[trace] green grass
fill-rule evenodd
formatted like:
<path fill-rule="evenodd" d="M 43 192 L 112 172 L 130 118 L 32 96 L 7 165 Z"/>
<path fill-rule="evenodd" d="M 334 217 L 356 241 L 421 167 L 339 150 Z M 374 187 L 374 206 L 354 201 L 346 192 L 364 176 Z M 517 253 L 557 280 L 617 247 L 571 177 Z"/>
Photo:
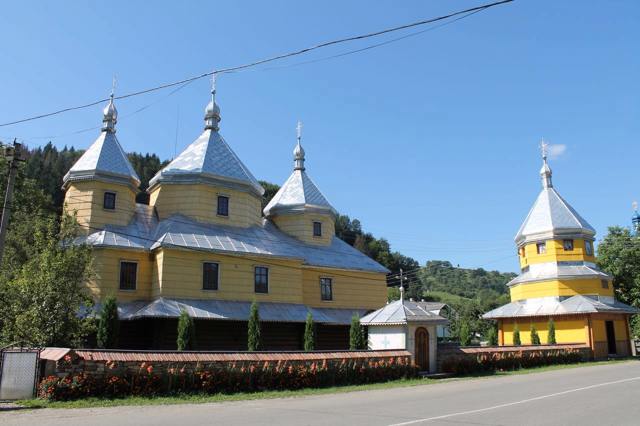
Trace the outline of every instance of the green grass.
<path fill-rule="evenodd" d="M 406 379 L 374 384 L 358 385 L 324 388 L 316 388 L 288 391 L 269 391 L 249 393 L 223 394 L 210 395 L 206 394 L 195 394 L 155 397 L 130 397 L 113 399 L 93 398 L 71 401 L 56 401 L 52 402 L 36 399 L 17 401 L 18 404 L 28 408 L 83 408 L 121 406 L 163 405 L 178 404 L 195 404 L 262 399 L 288 398 L 341 393 L 428 385 L 445 382 L 482 379 L 490 377 L 529 374 L 558 370 L 594 366 L 633 361 L 632 360 L 619 360 L 557 365 L 518 370 L 436 380 L 424 378 Z"/>

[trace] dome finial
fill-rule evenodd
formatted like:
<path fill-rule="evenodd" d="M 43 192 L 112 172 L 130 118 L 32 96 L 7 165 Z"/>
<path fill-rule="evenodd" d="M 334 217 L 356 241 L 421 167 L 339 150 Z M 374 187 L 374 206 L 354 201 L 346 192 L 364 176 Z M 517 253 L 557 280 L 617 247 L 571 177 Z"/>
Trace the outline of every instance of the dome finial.
<path fill-rule="evenodd" d="M 301 138 L 302 124 L 299 120 L 296 127 L 297 137 L 297 144 L 293 151 L 294 157 L 294 170 L 305 170 L 304 164 L 305 158 L 305 152 L 301 145 Z"/>
<path fill-rule="evenodd" d="M 540 173 L 542 180 L 542 184 L 545 189 L 553 187 L 552 182 L 552 172 L 547 162 L 548 152 L 548 143 L 545 142 L 544 139 L 541 139 L 540 145 L 543 161 L 543 165 L 541 169 Z"/>
<path fill-rule="evenodd" d="M 117 111 L 114 104 L 114 96 L 116 84 L 116 78 L 114 75 L 112 82 L 112 86 L 109 103 L 103 110 L 103 122 L 102 131 L 106 132 L 115 133 L 115 125 L 117 122 Z"/>
<path fill-rule="evenodd" d="M 205 130 L 209 130 L 209 129 L 217 131 L 219 128 L 218 124 L 221 120 L 220 115 L 220 110 L 215 100 L 216 90 L 216 76 L 217 72 L 213 71 L 212 75 L 211 86 L 211 99 L 205 110 Z"/>

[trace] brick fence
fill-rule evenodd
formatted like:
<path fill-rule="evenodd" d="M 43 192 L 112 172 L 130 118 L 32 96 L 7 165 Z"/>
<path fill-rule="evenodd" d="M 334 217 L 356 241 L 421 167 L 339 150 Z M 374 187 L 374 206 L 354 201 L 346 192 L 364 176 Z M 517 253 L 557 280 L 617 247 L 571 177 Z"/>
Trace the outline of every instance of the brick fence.
<path fill-rule="evenodd" d="M 486 346 L 474 347 L 472 346 L 462 347 L 455 344 L 445 344 L 438 344 L 438 371 L 442 371 L 443 364 L 454 360 L 473 360 L 482 355 L 507 354 L 521 354 L 525 355 L 534 353 L 543 355 L 548 354 L 554 354 L 560 352 L 575 352 L 579 353 L 583 361 L 589 360 L 592 355 L 590 347 L 586 345 L 582 344 L 548 345 L 533 345 L 511 346 Z"/>
<path fill-rule="evenodd" d="M 325 362 L 329 365 L 337 365 L 345 361 L 357 360 L 361 362 L 372 363 L 391 360 L 407 365 L 411 364 L 411 354 L 405 350 L 353 351 L 276 352 L 197 352 L 151 351 L 99 350 L 77 350 L 66 348 L 45 348 L 41 353 L 41 377 L 52 376 L 62 377 L 71 374 L 84 373 L 91 376 L 103 377 L 107 374 L 139 373 L 142 367 L 152 366 L 154 373 L 159 374 L 165 373 L 170 369 L 179 369 L 188 373 L 201 369 L 212 369 L 221 368 L 232 364 L 238 368 L 260 367 L 267 363 L 283 363 L 294 366 L 306 365 Z"/>

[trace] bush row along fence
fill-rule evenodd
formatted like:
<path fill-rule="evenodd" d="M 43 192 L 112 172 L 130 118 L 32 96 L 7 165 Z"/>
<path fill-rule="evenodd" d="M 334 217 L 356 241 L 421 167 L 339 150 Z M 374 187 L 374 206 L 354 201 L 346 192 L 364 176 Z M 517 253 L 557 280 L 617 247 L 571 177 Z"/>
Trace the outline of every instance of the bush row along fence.
<path fill-rule="evenodd" d="M 251 392 L 267 390 L 288 390 L 380 382 L 416 376 L 417 370 L 408 351 L 365 351 L 286 353 L 135 352 L 123 351 L 77 351 L 59 349 L 43 351 L 44 377 L 38 388 L 39 397 L 51 400 L 68 400 L 86 397 L 122 397 L 132 395 L 167 395 L 181 393 L 222 393 Z"/>
<path fill-rule="evenodd" d="M 543 345 L 521 346 L 481 347 L 462 347 L 455 345 L 444 344 L 439 346 L 438 371 L 459 375 L 489 372 L 517 370 L 523 368 L 528 368 L 559 364 L 575 363 L 589 360 L 592 354 L 589 346 L 583 345 Z"/>

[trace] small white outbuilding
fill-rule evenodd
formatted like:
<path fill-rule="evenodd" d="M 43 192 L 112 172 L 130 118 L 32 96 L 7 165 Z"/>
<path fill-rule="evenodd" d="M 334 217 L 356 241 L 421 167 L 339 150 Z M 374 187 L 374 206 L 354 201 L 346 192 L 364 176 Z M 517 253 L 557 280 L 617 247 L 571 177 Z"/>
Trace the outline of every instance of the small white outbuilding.
<path fill-rule="evenodd" d="M 437 369 L 437 327 L 449 324 L 447 319 L 433 312 L 433 303 L 425 302 L 405 301 L 401 291 L 401 298 L 361 318 L 360 323 L 368 328 L 368 346 L 371 350 L 394 349 L 403 349 L 408 351 L 412 354 L 414 361 L 421 371 L 435 373 Z"/>

